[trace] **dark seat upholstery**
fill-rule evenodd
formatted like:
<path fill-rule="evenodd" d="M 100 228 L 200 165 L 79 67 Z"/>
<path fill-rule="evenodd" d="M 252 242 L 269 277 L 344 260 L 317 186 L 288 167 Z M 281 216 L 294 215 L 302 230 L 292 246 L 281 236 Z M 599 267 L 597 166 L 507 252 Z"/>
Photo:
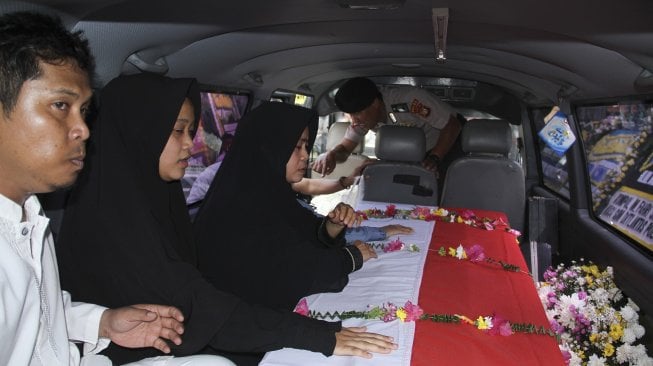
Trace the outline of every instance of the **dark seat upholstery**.
<path fill-rule="evenodd" d="M 512 140 L 511 130 L 508 122 L 504 120 L 474 120 L 466 123 L 462 132 L 462 148 L 466 155 L 453 162 L 447 170 L 443 187 L 441 205 L 445 207 L 458 207 L 462 208 L 495 210 L 505 212 L 512 227 L 523 232 L 525 217 L 525 178 L 521 166 L 507 157 L 511 146 Z"/>
<path fill-rule="evenodd" d="M 364 182 L 364 188 L 363 199 L 367 201 L 375 201 L 435 206 L 437 202 L 437 183 L 434 173 L 425 169 L 420 165 L 425 153 L 425 138 L 422 129 L 415 127 L 385 125 L 381 127 L 376 135 L 375 154 L 380 161 L 367 167 L 363 172 Z"/>

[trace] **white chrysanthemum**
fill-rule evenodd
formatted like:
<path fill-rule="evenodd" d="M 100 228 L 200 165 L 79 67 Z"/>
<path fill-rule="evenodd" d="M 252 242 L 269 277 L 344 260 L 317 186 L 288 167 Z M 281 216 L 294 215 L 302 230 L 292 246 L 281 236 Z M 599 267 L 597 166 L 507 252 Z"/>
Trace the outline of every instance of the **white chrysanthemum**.
<path fill-rule="evenodd" d="M 598 356 L 596 354 L 592 354 L 589 358 L 588 363 L 587 361 L 587 366 L 605 366 L 606 364 L 606 359 Z"/>
<path fill-rule="evenodd" d="M 629 327 L 624 329 L 623 334 L 621 338 L 621 341 L 626 344 L 631 344 L 636 341 L 637 337 L 636 337 L 635 333 L 631 327 Z"/>
<path fill-rule="evenodd" d="M 649 358 L 647 354 L 646 347 L 643 345 L 639 345 L 634 347 L 633 348 L 634 351 L 633 354 L 632 364 L 634 365 L 641 366 L 645 366 L 643 365 L 649 366 L 653 365 L 653 359 Z"/>
<path fill-rule="evenodd" d="M 633 352 L 633 347 L 629 344 L 625 344 L 618 347 L 617 346 L 616 353 L 616 360 L 620 363 L 622 364 L 628 362 L 631 358 L 632 360 Z"/>
<path fill-rule="evenodd" d="M 615 287 L 612 287 L 608 289 L 609 297 L 615 302 L 616 302 L 620 301 L 623 297 L 622 293 L 619 288 Z"/>
<path fill-rule="evenodd" d="M 609 277 L 613 277 L 614 275 L 613 267 L 612 266 L 607 266 L 606 268 L 606 272 L 611 276 Z"/>
<path fill-rule="evenodd" d="M 586 283 L 586 281 L 584 277 L 582 276 L 578 276 L 580 277 L 577 277 L 576 281 L 579 286 L 584 286 Z"/>
<path fill-rule="evenodd" d="M 627 304 L 630 307 L 636 312 L 639 312 L 640 310 L 639 306 L 631 299 L 629 297 Z"/>
<path fill-rule="evenodd" d="M 620 313 L 622 317 L 625 321 L 629 323 L 633 322 L 637 322 L 638 318 L 638 317 L 637 313 L 633 310 L 633 308 L 628 305 L 626 305 L 620 309 Z"/>
<path fill-rule="evenodd" d="M 637 339 L 641 338 L 645 333 L 645 329 L 642 325 L 638 324 L 632 324 L 630 327 L 633 331 Z"/>
<path fill-rule="evenodd" d="M 598 288 L 592 292 L 590 296 L 595 303 L 599 305 L 603 305 L 608 303 L 609 301 L 610 296 L 608 292 L 604 289 L 602 288 Z"/>
<path fill-rule="evenodd" d="M 653 358 L 646 356 L 641 357 L 641 358 L 634 360 L 633 365 L 636 366 L 653 366 Z"/>
<path fill-rule="evenodd" d="M 562 307 L 568 309 L 570 305 L 572 305 L 578 309 L 580 309 L 584 307 L 586 303 L 586 301 L 580 299 L 577 293 L 575 293 L 570 296 L 568 295 L 564 295 L 560 297 L 560 300 Z"/>

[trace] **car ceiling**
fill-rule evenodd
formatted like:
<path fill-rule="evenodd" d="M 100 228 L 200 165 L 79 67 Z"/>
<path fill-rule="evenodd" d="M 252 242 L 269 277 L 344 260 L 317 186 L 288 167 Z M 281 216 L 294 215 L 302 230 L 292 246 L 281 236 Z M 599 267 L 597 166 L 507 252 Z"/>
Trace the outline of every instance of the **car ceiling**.
<path fill-rule="evenodd" d="M 84 31 L 96 56 L 99 86 L 120 74 L 139 71 L 127 58 L 137 53 L 141 68 L 164 72 L 171 77 L 195 77 L 202 83 L 219 89 L 252 91 L 258 99 L 265 99 L 276 89 L 300 90 L 318 97 L 351 76 L 456 78 L 496 85 L 532 105 L 543 105 L 564 98 L 574 101 L 649 93 L 653 91 L 653 53 L 653 1 L 525 0 L 477 1 L 407 0 L 395 10 L 367 10 L 342 8 L 339 0 L 251 0 L 229 1 L 189 0 L 120 1 L 112 0 L 44 0 L 21 2 L 2 1 L 0 12 L 36 9 L 60 14 L 67 25 Z M 436 62 L 432 13 L 432 8 L 448 8 L 449 15 L 446 42 L 446 62 Z M 349 0 L 381 4 L 389 0 Z"/>

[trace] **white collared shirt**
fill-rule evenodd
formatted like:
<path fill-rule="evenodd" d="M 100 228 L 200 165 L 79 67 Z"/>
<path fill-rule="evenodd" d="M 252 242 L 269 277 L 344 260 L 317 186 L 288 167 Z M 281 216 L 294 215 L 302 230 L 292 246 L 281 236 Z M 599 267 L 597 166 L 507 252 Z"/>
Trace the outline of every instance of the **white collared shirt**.
<path fill-rule="evenodd" d="M 433 149 L 439 138 L 440 132 L 448 123 L 450 116 L 456 115 L 456 111 L 448 104 L 442 101 L 434 94 L 421 88 L 410 86 L 378 86 L 379 91 L 382 95 L 386 111 L 386 120 L 378 123 L 375 127 L 375 132 L 381 125 L 390 124 L 419 127 L 423 129 L 425 136 L 427 150 Z M 358 130 L 351 125 L 346 130 L 344 138 L 356 143 L 361 142 L 368 130 Z"/>
<path fill-rule="evenodd" d="M 23 208 L 0 193 L 0 365 L 29 365 L 60 366 L 79 365 L 80 357 L 77 347 L 72 341 L 84 342 L 85 352 L 96 353 L 105 348 L 110 342 L 106 339 L 98 339 L 98 332 L 101 315 L 106 308 L 96 305 L 72 302 L 68 293 L 61 290 L 52 235 L 48 227 L 49 219 L 44 216 L 38 199 L 34 196 L 29 197 L 24 204 L 25 220 L 23 221 Z"/>

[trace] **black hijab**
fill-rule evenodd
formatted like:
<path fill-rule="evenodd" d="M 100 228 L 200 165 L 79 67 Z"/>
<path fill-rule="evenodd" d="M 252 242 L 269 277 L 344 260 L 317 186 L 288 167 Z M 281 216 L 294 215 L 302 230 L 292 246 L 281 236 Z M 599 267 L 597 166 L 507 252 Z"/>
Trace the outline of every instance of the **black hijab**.
<path fill-rule="evenodd" d="M 334 333 L 340 329 L 340 324 L 318 321 L 288 311 L 284 312 L 247 304 L 231 294 L 219 291 L 205 280 L 194 265 L 196 258 L 190 230 L 190 223 L 179 181 L 166 183 L 159 177 L 158 162 L 185 98 L 189 98 L 194 107 L 196 121 L 200 110 L 199 93 L 194 79 L 172 79 L 160 76 L 143 74 L 118 78 L 109 83 L 101 94 L 100 116 L 89 147 L 88 164 L 77 186 L 73 189 L 56 245 L 63 288 L 71 292 L 74 299 L 114 307 L 143 303 L 175 305 L 185 314 L 185 331 L 181 346 L 171 345 L 174 355 L 185 355 L 197 353 L 222 353 L 239 364 L 257 364 L 262 352 L 288 347 L 306 349 L 331 354 L 335 345 Z M 161 354 L 153 348 L 125 349 L 112 343 L 104 353 L 118 365 Z"/>
<path fill-rule="evenodd" d="M 315 111 L 282 103 L 265 103 L 241 118 L 233 144 L 214 180 L 194 223 L 200 270 L 208 280 L 218 287 L 238 295 L 249 301 L 279 308 L 292 308 L 301 297 L 317 292 L 340 291 L 348 281 L 348 275 L 352 270 L 352 258 L 360 254 L 356 248 L 344 249 L 343 231 L 336 239 L 329 238 L 324 229 L 323 220 L 318 218 L 299 204 L 290 184 L 286 179 L 286 165 L 304 129 L 309 129 L 309 151 L 315 139 L 317 127 L 317 115 Z"/>

